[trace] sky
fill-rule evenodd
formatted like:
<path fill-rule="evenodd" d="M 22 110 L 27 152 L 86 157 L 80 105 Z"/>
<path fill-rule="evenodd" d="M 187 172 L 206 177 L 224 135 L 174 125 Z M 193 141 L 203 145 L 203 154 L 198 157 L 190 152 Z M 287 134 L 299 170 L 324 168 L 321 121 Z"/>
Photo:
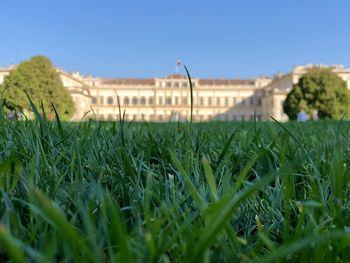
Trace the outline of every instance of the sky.
<path fill-rule="evenodd" d="M 35 55 L 47 55 L 55 65 L 68 71 L 78 71 L 82 74 L 105 77 L 161 77 L 175 73 L 176 60 L 181 60 L 188 68 L 193 77 L 210 78 L 252 78 L 260 76 L 270 76 L 279 72 L 288 72 L 293 66 L 307 63 L 342 64 L 350 67 L 350 1 L 345 0 L 165 0 L 41 0 L 0 0 L 0 67 L 18 63 Z M 180 73 L 185 72 L 181 66 Z"/>

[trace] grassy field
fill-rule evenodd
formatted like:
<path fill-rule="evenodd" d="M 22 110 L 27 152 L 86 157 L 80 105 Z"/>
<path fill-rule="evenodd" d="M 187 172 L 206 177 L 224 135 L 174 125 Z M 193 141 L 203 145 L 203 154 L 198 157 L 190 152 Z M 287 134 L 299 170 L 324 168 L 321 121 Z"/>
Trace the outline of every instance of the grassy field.
<path fill-rule="evenodd" d="M 0 114 L 0 261 L 23 262 L 204 262 L 301 262 L 350 262 L 350 122 L 319 122 L 278 124 L 271 122 L 214 122 L 198 124 L 182 123 L 112 123 L 91 121 L 73 124 L 47 121 L 38 115 L 36 121 L 18 122 L 8 121 Z"/>

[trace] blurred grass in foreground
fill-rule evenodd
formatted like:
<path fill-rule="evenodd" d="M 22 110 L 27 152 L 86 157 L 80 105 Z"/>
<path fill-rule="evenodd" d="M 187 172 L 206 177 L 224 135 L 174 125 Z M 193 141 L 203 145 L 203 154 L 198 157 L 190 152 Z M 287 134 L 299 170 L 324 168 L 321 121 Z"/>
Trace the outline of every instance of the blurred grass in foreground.
<path fill-rule="evenodd" d="M 276 123 L 248 122 L 213 122 L 200 124 L 178 123 L 114 123 L 90 121 L 79 123 L 50 122 L 37 114 L 37 121 L 10 122 L 0 113 L 0 261 L 25 262 L 220 262 L 228 261 L 256 262 L 350 262 L 350 246 L 350 122 L 338 122 L 288 123 L 281 126 Z"/>

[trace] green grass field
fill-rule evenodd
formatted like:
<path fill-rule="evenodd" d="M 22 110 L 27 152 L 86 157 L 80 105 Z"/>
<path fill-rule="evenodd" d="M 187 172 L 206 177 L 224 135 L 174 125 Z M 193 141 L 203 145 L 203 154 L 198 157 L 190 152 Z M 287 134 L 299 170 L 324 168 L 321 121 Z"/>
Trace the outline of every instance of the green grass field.
<path fill-rule="evenodd" d="M 25 262 L 249 262 L 350 262 L 350 122 L 318 122 L 281 124 L 270 122 L 230 122 L 190 123 L 113 123 L 90 121 L 73 124 L 47 121 L 38 115 L 36 121 L 10 122 L 0 112 L 0 261 Z"/>

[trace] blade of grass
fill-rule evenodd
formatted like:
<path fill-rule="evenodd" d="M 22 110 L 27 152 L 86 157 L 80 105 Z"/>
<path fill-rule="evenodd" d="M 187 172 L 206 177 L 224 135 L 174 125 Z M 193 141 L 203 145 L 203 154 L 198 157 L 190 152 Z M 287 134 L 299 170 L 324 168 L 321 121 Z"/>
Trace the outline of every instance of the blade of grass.
<path fill-rule="evenodd" d="M 58 233 L 61 234 L 65 241 L 69 247 L 73 257 L 76 262 L 80 262 L 83 258 L 82 253 L 88 262 L 96 262 L 95 257 L 91 250 L 87 245 L 84 239 L 71 225 L 66 219 L 64 214 L 55 207 L 52 203 L 42 192 L 37 189 L 31 189 L 31 195 L 34 200 L 38 205 L 36 210 L 32 212 L 40 211 L 46 217 L 43 219 L 48 219 L 50 223 L 54 225 L 57 229 Z"/>
<path fill-rule="evenodd" d="M 232 214 L 236 209 L 242 202 L 250 197 L 256 192 L 263 187 L 269 184 L 275 177 L 275 175 L 271 175 L 265 177 L 261 180 L 248 187 L 242 191 L 238 193 L 230 194 L 211 206 L 210 208 L 211 214 L 209 215 L 204 215 L 204 218 L 208 217 L 206 221 L 206 226 L 202 229 L 198 236 L 198 241 L 195 248 L 191 252 L 188 256 L 190 262 L 191 261 L 201 258 L 202 252 L 206 250 L 212 243 L 216 238 L 219 233 L 225 228 L 228 221 L 232 216 Z"/>
<path fill-rule="evenodd" d="M 189 83 L 190 89 L 190 100 L 191 106 L 190 119 L 190 123 L 192 127 L 193 117 L 193 86 L 192 82 L 191 77 L 188 70 L 186 66 L 183 67 L 185 68 Z"/>
<path fill-rule="evenodd" d="M 321 235 L 311 235 L 299 240 L 295 241 L 291 243 L 280 246 L 279 248 L 269 255 L 258 259 L 255 262 L 263 263 L 274 262 L 279 259 L 282 259 L 300 250 L 308 247 L 312 245 L 317 247 L 330 241 L 330 239 L 338 239 L 342 237 L 349 237 L 350 235 L 349 233 L 347 233 L 340 231 L 335 231 L 331 232 L 325 233 Z"/>
<path fill-rule="evenodd" d="M 53 108 L 55 113 L 56 119 L 57 124 L 58 132 L 62 140 L 64 139 L 64 133 L 61 122 L 59 116 L 59 115 L 53 103 L 51 103 L 52 107 Z"/>
<path fill-rule="evenodd" d="M 218 196 L 216 184 L 216 181 L 214 177 L 213 172 L 207 159 L 205 158 L 203 158 L 202 163 L 206 179 L 210 192 L 212 201 L 216 202 L 217 200 L 218 202 Z"/>
<path fill-rule="evenodd" d="M 321 176 L 320 172 L 318 169 L 313 160 L 306 149 L 305 148 L 303 144 L 297 139 L 295 135 L 288 130 L 284 125 L 277 120 L 271 116 L 269 115 L 270 118 L 279 126 L 292 137 L 294 141 L 298 144 L 303 151 L 307 157 L 316 175 L 316 181 L 320 192 L 320 196 L 323 203 L 326 203 L 326 200 L 322 185 L 321 184 L 321 180 L 320 182 Z"/>
<path fill-rule="evenodd" d="M 0 243 L 2 247 L 5 251 L 9 258 L 14 262 L 19 263 L 23 263 L 27 261 L 21 246 L 20 242 L 10 234 L 10 233 L 4 226 L 0 224 Z"/>
<path fill-rule="evenodd" d="M 171 149 L 168 149 L 168 151 L 170 155 L 172 161 L 175 166 L 179 171 L 187 188 L 188 189 L 190 194 L 198 207 L 202 210 L 207 207 L 207 205 L 200 194 L 197 190 L 192 181 L 187 173 L 185 169 L 181 164 L 176 155 Z"/>

